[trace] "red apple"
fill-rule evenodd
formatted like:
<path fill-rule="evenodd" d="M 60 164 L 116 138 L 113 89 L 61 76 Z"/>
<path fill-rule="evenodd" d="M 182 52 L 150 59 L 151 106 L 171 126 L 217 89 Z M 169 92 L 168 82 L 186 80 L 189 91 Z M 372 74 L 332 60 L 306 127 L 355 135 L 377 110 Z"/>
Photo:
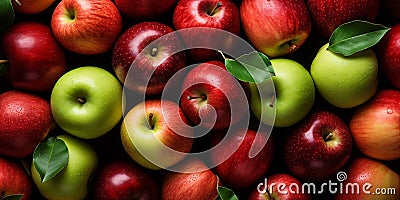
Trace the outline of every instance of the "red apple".
<path fill-rule="evenodd" d="M 62 0 L 57 6 L 54 11 L 51 20 L 52 31 L 59 42 L 66 48 L 78 54 L 98 54 L 106 52 L 112 48 L 122 29 L 122 18 L 117 8 L 111 0 Z"/>
<path fill-rule="evenodd" d="M 395 172 L 382 163 L 373 159 L 365 157 L 358 157 L 353 160 L 350 164 L 349 168 L 346 174 L 342 174 L 344 175 L 340 183 L 342 190 L 341 192 L 338 191 L 335 196 L 335 200 L 343 200 L 354 199 L 361 200 L 368 199 L 391 200 L 396 200 L 400 199 L 400 176 Z"/>
<path fill-rule="evenodd" d="M 238 123 L 244 116 L 249 109 L 248 108 L 246 96 L 244 91 L 237 80 L 226 70 L 224 63 L 217 61 L 212 61 L 200 64 L 191 69 L 186 76 L 182 85 L 182 93 L 180 102 L 183 110 L 190 120 L 201 127 L 219 129 L 217 130 L 225 129 L 234 124 Z"/>
<path fill-rule="evenodd" d="M 311 30 L 311 19 L 306 5 L 303 0 L 268 0 L 243 0 L 240 6 L 240 13 L 243 29 L 253 46 L 260 51 L 271 57 L 277 57 L 292 53 L 301 47 L 310 34 Z"/>
<path fill-rule="evenodd" d="M 346 124 L 336 115 L 330 112 L 324 111 L 315 111 L 302 121 L 293 127 L 293 129 L 288 136 L 283 147 L 283 155 L 285 164 L 290 172 L 296 177 L 306 181 L 313 181 L 320 182 L 325 181 L 333 176 L 341 169 L 342 169 L 348 160 L 352 151 L 352 136 Z"/>
<path fill-rule="evenodd" d="M 400 117 L 400 91 L 388 89 L 378 91 L 376 95 L 367 103 L 358 108 L 351 118 L 349 125 L 355 144 L 361 152 L 373 158 L 384 160 L 395 160 L 400 158 L 400 129 L 399 125 Z"/>
<path fill-rule="evenodd" d="M 159 198 L 160 191 L 160 187 L 154 178 L 149 172 L 133 163 L 125 160 L 119 160 L 115 161 L 111 161 L 107 163 L 100 169 L 96 176 L 92 190 L 95 199 L 100 200 L 112 200 L 116 199 L 121 200 L 129 200 L 134 199 L 147 200 L 151 200 Z"/>
<path fill-rule="evenodd" d="M 51 90 L 58 79 L 67 69 L 65 56 L 63 50 L 57 42 L 48 26 L 38 22 L 22 22 L 12 26 L 2 38 L 2 47 L 7 58 L 10 66 L 10 78 L 14 87 L 17 89 L 27 90 L 35 92 L 46 92 Z"/>
<path fill-rule="evenodd" d="M 32 189 L 32 181 L 26 170 L 22 166 L 22 165 L 11 159 L 6 157 L 0 156 L 0 199 L 7 199 L 8 196 L 10 198 L 14 195 L 18 196 L 22 195 L 19 199 L 23 200 L 27 200 L 31 199 Z"/>
<path fill-rule="evenodd" d="M 193 129 L 188 125 L 188 121 L 183 112 L 177 103 L 167 100 L 154 99 L 152 100 L 146 100 L 136 105 L 128 111 L 124 118 L 121 128 L 121 138 L 123 146 L 132 159 L 144 167 L 155 170 L 170 169 L 176 164 L 180 162 L 189 155 L 193 145 Z"/>
<path fill-rule="evenodd" d="M 346 22 L 354 20 L 364 20 L 368 21 L 373 22 L 377 16 L 380 8 L 380 4 L 379 0 L 354 0 L 350 1 L 346 0 L 306 0 L 312 18 L 315 25 L 315 29 L 325 38 L 329 38 L 334 30 L 340 25 Z"/>
<path fill-rule="evenodd" d="M 240 17 L 238 8 L 236 4 L 230 0 L 179 0 L 175 8 L 173 15 L 173 24 L 177 30 L 201 27 L 206 28 L 210 28 L 227 31 L 233 34 L 240 35 Z M 212 43 L 219 42 L 215 37 L 214 34 L 210 34 L 211 31 L 207 31 L 197 29 L 190 33 L 184 33 L 183 40 L 188 47 L 197 46 L 196 44 L 202 44 L 206 46 L 212 46 Z M 196 61 L 207 61 L 218 58 L 219 55 L 216 51 L 208 49 L 192 49 L 188 51 L 190 58 Z"/>
<path fill-rule="evenodd" d="M 216 175 L 201 162 L 202 161 L 189 161 L 182 165 L 180 172 L 166 172 L 163 178 L 161 189 L 161 200 L 183 200 L 187 199 L 206 200 L 215 199 L 218 195 L 217 190 L 217 186 L 221 185 L 217 175 Z"/>
<path fill-rule="evenodd" d="M 38 144 L 45 139 L 49 132 L 54 126 L 54 122 L 52 116 L 49 102 L 46 100 L 34 95 L 22 92 L 14 91 L 8 91 L 0 95 L 0 154 L 20 158 L 31 155 Z"/>
<path fill-rule="evenodd" d="M 115 4 L 116 6 L 122 14 L 132 19 L 139 20 L 146 20 L 160 16 L 166 13 L 174 7 L 177 1 L 177 0 L 137 0 L 136 0 L 133 4 L 131 0 L 115 0 Z"/>
<path fill-rule="evenodd" d="M 177 72 L 184 67 L 186 62 L 184 53 L 179 49 L 183 49 L 182 44 L 177 35 L 173 33 L 173 29 L 166 25 L 158 22 L 141 22 L 127 29 L 119 38 L 115 44 L 112 55 L 112 64 L 115 72 L 118 78 L 127 88 L 140 93 L 153 94 L 160 94 L 163 90 L 168 80 Z"/>
<path fill-rule="evenodd" d="M 378 55 L 380 66 L 384 74 L 388 79 L 396 88 L 400 89 L 400 22 L 391 28 L 384 36 L 378 44 Z"/>
<path fill-rule="evenodd" d="M 263 180 L 265 181 L 260 183 L 251 191 L 248 200 L 269 200 L 271 199 L 276 200 L 293 200 L 291 199 L 300 200 L 313 200 L 312 196 L 308 193 L 302 191 L 302 187 L 303 183 L 294 177 L 288 174 L 279 173 L 277 174 L 273 174 Z"/>
<path fill-rule="evenodd" d="M 55 1 L 56 0 L 11 0 L 13 8 L 14 8 L 15 12 L 25 14 L 37 14 L 45 10 L 52 5 Z"/>
<path fill-rule="evenodd" d="M 268 137 L 267 133 L 257 131 L 248 129 L 249 130 L 234 130 L 233 136 L 227 136 L 227 138 L 223 138 L 225 134 L 216 134 L 212 135 L 212 145 L 217 148 L 211 152 L 211 160 L 215 163 L 221 163 L 214 168 L 215 172 L 228 187 L 233 188 L 241 189 L 250 187 L 258 181 L 265 175 L 271 164 L 274 152 L 274 143 L 272 137 Z M 258 153 L 255 157 L 250 157 L 251 148 L 255 148 Z M 216 146 L 219 142 L 222 146 Z M 226 155 L 230 155 L 226 160 Z M 236 150 L 233 153 L 232 150 Z"/>

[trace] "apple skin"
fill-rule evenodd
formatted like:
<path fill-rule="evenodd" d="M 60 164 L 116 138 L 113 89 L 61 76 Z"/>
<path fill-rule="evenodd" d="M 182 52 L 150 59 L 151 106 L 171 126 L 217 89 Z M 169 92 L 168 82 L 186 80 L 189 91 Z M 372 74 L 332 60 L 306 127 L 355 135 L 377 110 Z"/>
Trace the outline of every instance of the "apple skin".
<path fill-rule="evenodd" d="M 115 0 L 115 4 L 119 11 L 124 15 L 131 19 L 145 21 L 145 20 L 149 20 L 162 15 L 166 13 L 173 8 L 178 0 L 165 0 L 161 1 L 157 0 L 136 0 L 134 4 L 133 2 L 129 0 Z"/>
<path fill-rule="evenodd" d="M 5 157 L 0 155 L 0 200 L 10 195 L 16 195 L 23 194 L 21 200 L 28 200 L 31 198 L 33 185 L 32 181 L 30 177 L 23 167 L 15 161 L 10 158 Z"/>
<path fill-rule="evenodd" d="M 62 129 L 75 136 L 86 139 L 90 139 L 102 136 L 118 124 L 122 117 L 124 96 L 122 93 L 122 87 L 120 83 L 114 75 L 102 68 L 90 66 L 83 66 L 72 70 L 66 73 L 58 80 L 53 89 L 50 98 L 51 110 L 55 121 Z"/>
<path fill-rule="evenodd" d="M 193 145 L 193 130 L 188 124 L 188 120 L 185 116 L 182 110 L 177 103 L 167 100 L 153 99 L 155 100 L 147 100 L 136 105 L 128 111 L 124 118 L 121 128 L 121 140 L 124 148 L 131 158 L 139 164 L 144 167 L 155 170 L 165 169 L 183 160 L 190 151 Z"/>
<path fill-rule="evenodd" d="M 182 43 L 176 34 L 171 33 L 175 30 L 167 25 L 157 22 L 142 22 L 132 26 L 123 33 L 116 42 L 112 54 L 112 64 L 115 72 L 119 80 L 129 89 L 142 94 L 160 94 L 163 90 L 168 80 L 178 71 L 186 66 L 186 57 L 183 51 L 178 52 L 179 49 L 183 49 Z M 157 51 L 154 55 L 152 50 L 156 48 Z"/>
<path fill-rule="evenodd" d="M 397 25 L 392 26 L 390 30 L 383 37 L 378 44 L 378 50 L 377 52 L 379 60 L 379 65 L 382 70 L 384 74 L 388 79 L 396 88 L 400 89 L 400 79 L 399 81 L 400 74 L 400 23 L 396 24 Z"/>
<path fill-rule="evenodd" d="M 377 92 L 377 94 L 369 101 L 358 108 L 352 116 L 349 125 L 355 144 L 361 152 L 370 157 L 381 160 L 395 160 L 400 158 L 400 130 L 398 123 L 400 120 L 400 93 L 398 90 L 390 89 L 385 89 Z"/>
<path fill-rule="evenodd" d="M 346 22 L 354 20 L 364 20 L 374 22 L 379 13 L 380 5 L 380 0 L 354 0 L 350 1 L 346 0 L 306 0 L 306 2 L 316 29 L 324 38 L 329 38 L 334 30 L 340 25 Z"/>
<path fill-rule="evenodd" d="M 278 200 L 290 200 L 294 199 L 299 200 L 311 200 L 313 199 L 311 195 L 306 193 L 301 193 L 301 187 L 303 183 L 294 177 L 288 174 L 280 173 L 276 173 L 278 174 L 273 174 L 269 176 L 265 179 L 266 182 L 259 183 L 250 193 L 248 200 L 271 200 L 269 199 Z M 290 189 L 296 191 L 294 187 L 292 189 L 292 185 L 299 186 L 300 192 L 292 193 Z M 285 186 L 279 186 L 280 184 Z M 272 188 L 272 191 L 269 189 Z"/>
<path fill-rule="evenodd" d="M 315 111 L 300 123 L 293 127 L 283 145 L 283 152 L 284 162 L 289 171 L 296 177 L 302 180 L 320 182 L 325 181 L 337 173 L 341 169 L 342 169 L 350 157 L 353 145 L 351 133 L 346 123 L 336 115 L 330 112 L 324 111 Z M 332 132 L 332 136 L 328 135 Z"/>
<path fill-rule="evenodd" d="M 347 179 L 342 182 L 343 186 L 344 192 L 336 194 L 334 200 L 343 200 L 354 199 L 361 200 L 368 199 L 391 200 L 396 200 L 400 199 L 400 195 L 398 191 L 400 190 L 400 176 L 395 172 L 381 162 L 367 157 L 357 157 L 351 162 L 349 167 L 347 171 Z M 382 195 L 374 193 L 377 188 L 383 188 L 387 189 L 390 188 L 394 188 L 396 193 L 395 195 L 388 195 L 390 194 Z M 347 189 L 347 195 L 346 192 L 346 185 L 350 183 L 351 184 L 358 184 L 359 188 L 359 194 L 352 194 L 351 188 Z M 365 188 L 371 194 L 366 194 L 363 190 L 363 186 L 368 183 L 372 185 L 370 188 Z"/>
<path fill-rule="evenodd" d="M 37 145 L 44 140 L 50 131 L 55 125 L 50 108 L 50 103 L 46 100 L 38 96 L 28 93 L 17 91 L 8 91 L 0 94 L 0 154 L 6 155 L 12 157 L 22 158 L 31 155 Z"/>
<path fill-rule="evenodd" d="M 320 48 L 311 65 L 310 72 L 318 92 L 320 93 L 323 98 L 333 105 L 340 108 L 352 108 L 366 102 L 368 100 L 374 95 L 377 89 L 378 79 L 378 62 L 375 54 L 372 49 L 367 49 L 347 57 L 332 52 L 326 49 L 329 44 L 325 44 Z"/>
<path fill-rule="evenodd" d="M 236 4 L 230 0 L 179 0 L 174 10 L 173 17 L 173 23 L 176 30 L 200 27 L 217 29 L 227 31 L 238 36 L 240 33 L 240 16 L 238 8 Z M 193 33 L 184 34 L 182 37 L 186 46 L 190 47 L 197 46 L 197 44 L 201 44 L 205 46 L 213 46 L 209 43 L 217 42 L 215 36 L 212 32 L 208 30 L 205 32 L 198 30 L 194 30 Z M 191 49 L 187 51 L 191 59 L 198 62 L 203 61 L 207 61 L 220 58 L 219 52 L 209 49 Z"/>
<path fill-rule="evenodd" d="M 217 61 L 208 61 L 210 62 L 201 63 L 190 70 L 184 79 L 182 86 L 182 93 L 180 101 L 181 106 L 186 115 L 192 122 L 205 128 L 220 130 L 225 129 L 239 122 L 244 116 L 247 111 L 247 100 L 243 89 L 239 83 L 226 69 L 224 63 Z M 214 110 L 216 113 L 216 119 L 214 122 L 214 114 Z"/>
<path fill-rule="evenodd" d="M 202 161 L 196 160 L 191 160 L 183 163 L 180 172 L 176 172 L 168 171 L 164 174 L 161 187 L 161 200 L 181 200 L 190 199 L 205 200 L 216 199 L 218 195 L 217 186 L 220 186 L 221 184 L 217 175 L 206 166 Z"/>
<path fill-rule="evenodd" d="M 23 14 L 37 14 L 42 12 L 52 5 L 55 1 L 56 0 L 17 0 L 13 0 L 11 1 L 15 12 Z"/>
<path fill-rule="evenodd" d="M 31 172 L 33 181 L 41 194 L 49 200 L 84 199 L 88 193 L 88 185 L 90 185 L 89 180 L 97 167 L 98 159 L 96 152 L 89 143 L 70 135 L 58 135 L 56 139 L 60 139 L 64 142 L 68 149 L 69 158 L 68 163 L 62 171 L 61 171 L 55 176 L 49 180 L 43 183 L 38 172 L 33 164 L 31 166 Z"/>
<path fill-rule="evenodd" d="M 313 81 L 308 71 L 301 65 L 295 61 L 282 58 L 270 59 L 275 72 L 275 76 L 272 76 L 272 82 L 268 80 L 258 84 L 252 83 L 249 84 L 250 94 L 250 107 L 253 114 L 264 123 L 268 125 L 272 125 L 276 127 L 285 127 L 290 126 L 298 122 L 306 116 L 310 111 L 314 103 L 315 97 L 315 89 Z"/>
<path fill-rule="evenodd" d="M 225 155 L 230 153 L 233 148 L 238 147 L 236 151 L 227 159 L 225 161 L 213 168 L 214 172 L 220 177 L 223 183 L 231 188 L 242 189 L 250 187 L 262 178 L 270 167 L 273 157 L 275 144 L 272 137 L 268 137 L 266 133 L 259 132 L 250 129 L 246 130 L 236 130 L 237 132 L 231 138 L 227 138 L 227 144 L 211 152 L 211 160 L 215 163 L 219 163 L 220 159 L 224 159 Z M 211 139 L 212 147 L 216 145 L 222 140 L 225 135 L 223 134 L 213 134 Z M 259 152 L 255 157 L 251 158 L 249 157 L 251 148 L 255 148 Z"/>
<path fill-rule="evenodd" d="M 144 200 L 151 200 L 159 198 L 160 192 L 160 185 L 156 181 L 153 176 L 150 175 L 150 173 L 131 161 L 123 160 L 117 160 L 104 164 L 106 165 L 100 168 L 93 183 L 94 185 L 92 189 L 94 199 L 101 200 L 112 200 L 116 199 L 121 200 L 129 200 L 133 199 Z"/>
<path fill-rule="evenodd" d="M 243 0 L 240 6 L 240 15 L 243 28 L 244 31 L 249 40 L 255 48 L 270 57 L 280 57 L 292 53 L 301 47 L 310 34 L 311 30 L 311 18 L 304 0 L 291 0 L 287 1 L 277 0 Z"/>
<path fill-rule="evenodd" d="M 51 20 L 51 27 L 54 34 L 58 41 L 67 49 L 79 54 L 98 54 L 106 52 L 112 48 L 122 29 L 122 18 L 117 8 L 111 0 L 62 0 L 57 6 L 54 11 Z"/>
<path fill-rule="evenodd" d="M 10 64 L 10 77 L 13 87 L 17 89 L 35 92 L 45 92 L 50 91 L 59 77 L 67 70 L 65 55 L 63 50 L 54 37 L 49 26 L 38 22 L 19 22 L 8 29 L 6 33 L 2 38 L 2 48 L 7 49 L 8 50 L 4 52 Z"/>

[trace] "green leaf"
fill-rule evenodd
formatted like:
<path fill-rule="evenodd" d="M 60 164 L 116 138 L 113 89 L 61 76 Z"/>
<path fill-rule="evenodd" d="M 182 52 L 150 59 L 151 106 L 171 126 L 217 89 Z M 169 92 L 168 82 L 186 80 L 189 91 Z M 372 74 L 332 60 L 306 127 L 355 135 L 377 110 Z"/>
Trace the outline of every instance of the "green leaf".
<path fill-rule="evenodd" d="M 42 182 L 46 182 L 52 178 L 65 168 L 68 163 L 69 156 L 67 147 L 63 141 L 54 137 L 49 137 L 46 141 L 39 144 L 36 148 L 33 154 L 33 161 L 34 165 L 38 172 L 41 178 Z"/>
<path fill-rule="evenodd" d="M 238 200 L 238 198 L 232 190 L 228 188 L 220 186 L 217 186 L 217 190 L 219 195 L 218 198 L 218 199 L 223 200 Z"/>
<path fill-rule="evenodd" d="M 271 75 L 275 75 L 271 62 L 267 56 L 260 52 L 255 51 L 248 54 L 244 54 L 236 59 L 225 58 L 225 64 L 226 68 L 233 76 L 242 81 L 249 82 L 253 82 L 260 83 L 271 77 Z"/>
<path fill-rule="evenodd" d="M 6 31 L 13 23 L 15 18 L 15 15 L 14 10 L 12 6 L 11 0 L 0 0 L 0 33 L 2 33 Z"/>
<path fill-rule="evenodd" d="M 23 194 L 14 194 L 12 195 L 8 195 L 1 198 L 1 200 L 21 200 L 23 198 Z"/>
<path fill-rule="evenodd" d="M 329 45 L 327 49 L 333 52 L 342 54 L 345 56 L 349 56 L 357 52 L 364 50 L 373 46 L 378 43 L 390 28 L 379 24 L 375 24 L 365 21 L 357 20 L 353 20 L 355 21 L 348 22 L 341 25 L 333 32 L 329 40 Z"/>

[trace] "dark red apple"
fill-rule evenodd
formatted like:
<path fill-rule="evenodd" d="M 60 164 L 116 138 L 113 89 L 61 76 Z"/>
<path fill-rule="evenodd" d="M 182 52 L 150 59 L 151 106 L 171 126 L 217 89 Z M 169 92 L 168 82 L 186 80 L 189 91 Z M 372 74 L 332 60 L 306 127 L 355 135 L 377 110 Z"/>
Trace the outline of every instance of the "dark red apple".
<path fill-rule="evenodd" d="M 338 116 L 330 112 L 324 111 L 316 111 L 301 122 L 294 126 L 284 143 L 283 152 L 284 162 L 288 169 L 294 176 L 299 178 L 304 181 L 314 181 L 319 182 L 326 181 L 342 169 L 348 160 L 352 151 L 352 136 L 348 127 Z"/>
<path fill-rule="evenodd" d="M 342 172 L 342 178 L 340 178 L 342 187 L 342 191 L 340 192 L 338 191 L 335 196 L 335 200 L 339 200 L 358 199 L 362 200 L 367 199 L 392 200 L 396 200 L 400 199 L 400 176 L 384 164 L 376 160 L 366 157 L 358 157 L 353 160 L 350 164 L 349 168 L 346 172 Z"/>
<path fill-rule="evenodd" d="M 180 103 L 183 110 L 190 120 L 201 127 L 219 129 L 217 130 L 225 129 L 234 124 L 240 121 L 248 110 L 246 95 L 243 89 L 239 83 L 226 69 L 224 63 L 217 61 L 209 61 L 211 62 L 201 63 L 190 70 L 184 79 L 182 86 L 182 93 Z"/>
<path fill-rule="evenodd" d="M 132 19 L 138 20 L 142 20 L 142 21 L 154 18 L 163 15 L 174 7 L 177 1 L 177 0 L 137 0 L 134 3 L 130 0 L 115 0 L 115 4 L 118 9 L 121 13 L 122 14 Z"/>
<path fill-rule="evenodd" d="M 216 175 L 201 162 L 202 161 L 190 161 L 181 165 L 183 166 L 179 172 L 166 172 L 163 178 L 161 189 L 161 200 L 184 200 L 188 199 L 205 200 L 216 199 L 218 195 L 217 190 L 217 186 L 222 185 L 217 175 Z"/>
<path fill-rule="evenodd" d="M 380 0 L 354 0 L 350 1 L 346 0 L 306 0 L 307 4 L 316 29 L 324 38 L 329 38 L 334 30 L 340 25 L 346 22 L 354 20 L 364 20 L 374 22 L 379 12 L 380 8 Z"/>
<path fill-rule="evenodd" d="M 173 15 L 173 23 L 176 29 L 179 30 L 190 28 L 196 28 L 200 27 L 209 28 L 227 31 L 238 36 L 240 33 L 240 17 L 238 8 L 236 4 L 230 0 L 179 0 L 175 8 Z M 189 34 L 185 33 L 182 38 L 188 48 L 201 44 L 210 48 L 216 42 L 222 42 L 217 39 L 214 34 L 210 34 L 211 31 L 197 29 Z M 217 51 L 206 49 L 192 49 L 188 51 L 190 58 L 196 61 L 207 61 L 218 58 L 219 55 Z"/>
<path fill-rule="evenodd" d="M 251 191 L 248 199 L 251 200 L 309 200 L 313 200 L 312 196 L 308 193 L 302 191 L 302 187 L 303 183 L 294 177 L 288 174 L 278 173 L 279 174 L 274 174 L 264 179 L 264 181 L 260 183 Z"/>
<path fill-rule="evenodd" d="M 36 146 L 45 139 L 49 132 L 54 126 L 55 124 L 53 120 L 49 102 L 42 98 L 28 93 L 16 91 L 8 91 L 0 94 L 0 154 L 20 158 L 28 156 L 32 154 Z"/>
<path fill-rule="evenodd" d="M 260 51 L 271 57 L 277 57 L 289 54 L 299 49 L 309 36 L 311 31 L 311 19 L 306 5 L 303 0 L 243 0 L 240 7 L 240 13 L 243 29 L 253 46 Z"/>
<path fill-rule="evenodd" d="M 367 103 L 360 106 L 355 112 L 351 118 L 349 125 L 356 146 L 361 152 L 373 158 L 383 160 L 395 160 L 400 158 L 400 129 L 399 125 L 400 117 L 400 91 L 392 89 L 379 90 L 376 95 Z"/>
<path fill-rule="evenodd" d="M 8 196 L 11 199 L 14 194 L 16 198 L 18 196 L 22 197 L 17 199 L 26 200 L 31 199 L 32 190 L 33 186 L 32 185 L 32 181 L 26 170 L 22 166 L 22 165 L 11 159 L 6 157 L 0 156 L 0 199 L 7 199 Z"/>
<path fill-rule="evenodd" d="M 249 129 L 247 130 L 233 130 L 234 132 L 232 136 L 228 136 L 224 138 L 225 134 L 216 134 L 212 135 L 212 145 L 217 148 L 211 152 L 211 159 L 214 164 L 220 163 L 214 169 L 216 174 L 221 178 L 222 182 L 231 188 L 241 189 L 250 187 L 258 181 L 265 175 L 271 164 L 274 153 L 274 142 L 272 137 L 269 137 L 267 133 L 259 132 Z M 250 157 L 251 152 L 251 148 L 255 148 L 258 153 L 255 157 Z M 223 146 L 214 146 L 219 144 Z M 222 139 L 224 143 L 220 143 Z"/>
<path fill-rule="evenodd" d="M 121 200 L 129 200 L 133 199 L 148 200 L 158 199 L 160 194 L 160 187 L 153 176 L 149 172 L 132 162 L 125 160 L 118 160 L 116 161 L 111 161 L 107 163 L 100 169 L 96 176 L 92 192 L 95 199 L 100 200 L 112 200 L 116 199 Z"/>
<path fill-rule="evenodd" d="M 378 52 L 377 50 L 379 61 L 380 67 L 385 75 L 388 79 L 396 88 L 400 89 L 400 22 L 391 28 L 384 36 L 378 44 Z"/>
<path fill-rule="evenodd" d="M 183 49 L 182 44 L 178 36 L 174 33 L 172 28 L 164 24 L 157 22 L 141 22 L 127 29 L 119 38 L 115 44 L 112 54 L 112 64 L 118 78 L 127 88 L 140 93 L 153 94 L 160 94 L 163 90 L 168 80 L 177 72 L 184 67 L 186 62 L 184 52 L 179 50 Z"/>
<path fill-rule="evenodd" d="M 390 15 L 394 17 L 395 19 L 400 20 L 400 11 L 399 13 L 400 7 L 400 0 L 381 0 L 381 5 L 388 11 Z"/>
<path fill-rule="evenodd" d="M 10 65 L 10 78 L 14 87 L 17 89 L 26 90 L 36 92 L 46 92 L 51 90 L 57 80 L 67 69 L 65 56 L 63 50 L 55 39 L 49 26 L 43 24 L 38 22 L 22 22 L 12 26 L 2 38 L 2 48 L 7 50 L 4 52 Z"/>

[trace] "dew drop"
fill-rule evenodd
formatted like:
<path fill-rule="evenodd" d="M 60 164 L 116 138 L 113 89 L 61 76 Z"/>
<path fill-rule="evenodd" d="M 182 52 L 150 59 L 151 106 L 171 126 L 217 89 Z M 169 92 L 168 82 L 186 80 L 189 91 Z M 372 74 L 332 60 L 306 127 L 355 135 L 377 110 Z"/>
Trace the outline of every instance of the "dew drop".
<path fill-rule="evenodd" d="M 393 112 L 393 111 L 391 108 L 387 108 L 387 114 L 392 114 Z"/>

